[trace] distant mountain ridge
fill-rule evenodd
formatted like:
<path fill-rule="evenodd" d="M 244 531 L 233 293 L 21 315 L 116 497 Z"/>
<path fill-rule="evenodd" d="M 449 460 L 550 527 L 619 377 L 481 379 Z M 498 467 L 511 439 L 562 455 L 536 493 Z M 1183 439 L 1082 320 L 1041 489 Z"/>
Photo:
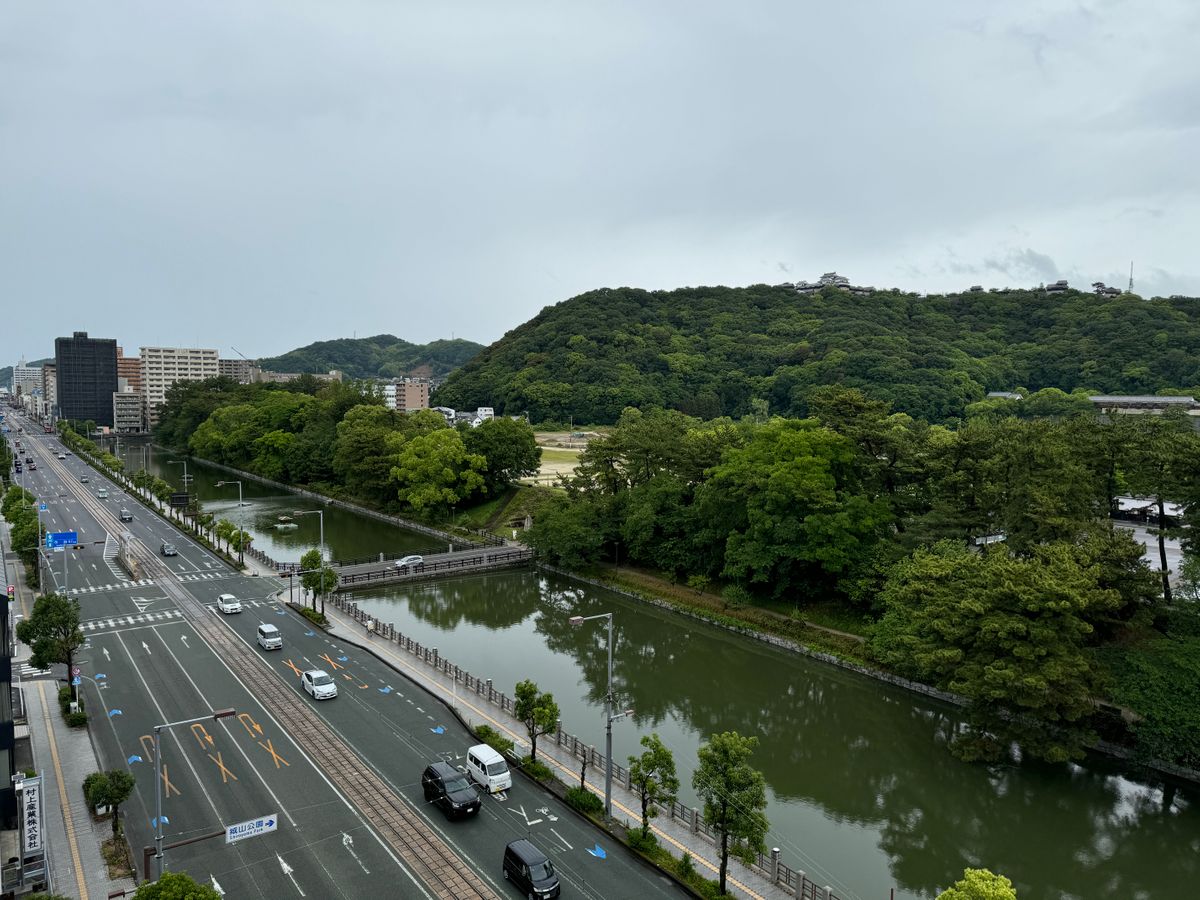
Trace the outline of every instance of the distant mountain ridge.
<path fill-rule="evenodd" d="M 482 345 L 462 339 L 434 341 L 424 345 L 414 344 L 389 334 L 382 334 L 371 337 L 319 341 L 274 357 L 260 359 L 258 363 L 263 369 L 280 372 L 323 373 L 338 369 L 351 378 L 392 378 L 412 374 L 443 376 L 456 369 L 483 349 Z"/>
<path fill-rule="evenodd" d="M 1136 295 L 1076 291 L 1061 283 L 1041 288 L 925 295 L 836 284 L 813 284 L 736 287 L 699 287 L 660 291 L 619 288 L 591 291 L 549 307 L 505 335 L 448 377 L 430 402 L 455 408 L 494 407 L 498 414 L 528 414 L 532 422 L 614 423 L 626 407 L 667 407 L 703 418 L 761 413 L 806 416 L 808 396 L 822 385 L 842 384 L 891 403 L 894 409 L 933 422 L 952 422 L 989 391 L 1052 388 L 1126 394 L 1191 392 L 1200 388 L 1200 299 L 1183 297 L 1144 299 Z"/>

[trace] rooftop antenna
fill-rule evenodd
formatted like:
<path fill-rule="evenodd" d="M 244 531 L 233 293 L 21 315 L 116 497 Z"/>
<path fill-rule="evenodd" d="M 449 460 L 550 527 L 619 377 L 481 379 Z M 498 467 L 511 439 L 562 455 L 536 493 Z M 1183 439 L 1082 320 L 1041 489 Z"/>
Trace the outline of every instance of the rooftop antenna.
<path fill-rule="evenodd" d="M 1130 268 L 1130 275 L 1129 279 L 1128 292 L 1131 293 L 1133 292 L 1133 262 L 1131 259 Z"/>

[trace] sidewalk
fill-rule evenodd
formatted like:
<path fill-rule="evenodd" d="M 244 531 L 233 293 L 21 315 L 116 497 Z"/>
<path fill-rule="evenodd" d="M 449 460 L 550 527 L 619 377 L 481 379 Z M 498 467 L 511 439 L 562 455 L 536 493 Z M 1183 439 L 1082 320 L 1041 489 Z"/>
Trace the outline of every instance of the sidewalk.
<path fill-rule="evenodd" d="M 98 760 L 87 729 L 73 729 L 67 726 L 58 708 L 57 692 L 62 683 L 49 677 L 20 680 L 13 678 L 23 695 L 35 768 L 44 778 L 43 798 L 48 860 L 53 892 L 85 900 L 102 900 L 114 892 L 127 889 L 131 895 L 136 885 L 132 879 L 110 880 L 100 850 L 101 842 L 111 836 L 111 821 L 94 822 L 86 805 L 81 784 L 87 775 L 102 768 Z M 32 605 L 31 591 L 25 585 L 22 571 L 16 581 L 22 614 L 26 616 Z M 17 642 L 13 661 L 14 677 L 29 660 L 30 649 Z"/>
<path fill-rule="evenodd" d="M 332 603 L 326 602 L 325 609 L 333 636 L 344 642 L 370 651 L 396 671 L 427 690 L 450 707 L 471 726 L 486 724 L 502 732 L 520 747 L 528 747 L 527 735 L 523 726 L 495 704 L 467 689 L 440 670 L 422 661 L 385 636 L 368 630 Z M 650 824 L 660 844 L 678 858 L 685 852 L 690 853 L 698 869 L 708 877 L 716 878 L 720 864 L 716 846 L 705 837 L 696 833 L 686 824 L 663 813 Z M 796 894 L 730 858 L 728 887 L 735 896 L 767 900 L 792 897 Z M 558 745 L 553 734 L 538 741 L 538 758 L 553 769 L 560 780 L 569 785 L 578 783 L 581 760 L 565 746 Z M 613 817 L 626 826 L 640 826 L 640 800 L 614 776 L 612 791 Z M 586 784 L 596 794 L 603 796 L 604 774 L 589 766 Z"/>

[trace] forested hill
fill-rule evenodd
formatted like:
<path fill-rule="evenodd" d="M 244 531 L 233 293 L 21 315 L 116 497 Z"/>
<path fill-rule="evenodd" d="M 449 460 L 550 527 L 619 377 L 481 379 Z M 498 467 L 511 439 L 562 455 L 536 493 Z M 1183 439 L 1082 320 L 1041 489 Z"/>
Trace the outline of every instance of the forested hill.
<path fill-rule="evenodd" d="M 934 422 L 962 416 L 966 406 L 993 390 L 1056 388 L 1111 393 L 1191 392 L 1200 388 L 1200 298 L 1146 299 L 1130 294 L 1106 298 L 1082 292 L 1047 293 L 1041 289 L 920 296 L 894 290 L 855 295 L 832 287 L 800 295 L 789 285 L 742 288 L 704 287 L 652 292 L 626 288 L 596 290 L 549 307 L 496 342 L 450 376 L 431 402 L 456 408 L 491 406 L 506 414 L 527 412 L 533 422 L 613 423 L 626 406 L 673 408 L 702 418 L 749 413 L 754 400 L 767 400 L 771 414 L 805 416 L 810 392 L 822 385 L 838 382 L 891 402 L 894 408 Z"/>
<path fill-rule="evenodd" d="M 482 345 L 466 340 L 437 340 L 425 345 L 414 344 L 388 334 L 358 339 L 339 339 L 317 342 L 272 358 L 259 359 L 259 365 L 266 370 L 281 372 L 323 373 L 336 369 L 353 378 L 398 377 L 423 369 L 430 375 L 443 375 L 456 369 L 483 349 Z"/>

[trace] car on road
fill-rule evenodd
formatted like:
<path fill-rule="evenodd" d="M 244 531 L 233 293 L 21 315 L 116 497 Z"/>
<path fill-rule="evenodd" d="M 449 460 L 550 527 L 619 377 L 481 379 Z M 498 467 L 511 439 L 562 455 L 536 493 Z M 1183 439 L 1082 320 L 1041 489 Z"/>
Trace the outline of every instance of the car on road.
<path fill-rule="evenodd" d="M 133 518 L 132 513 L 128 509 L 122 508 L 119 514 L 120 521 L 125 522 L 131 522 Z"/>
<path fill-rule="evenodd" d="M 100 499 L 108 499 L 108 492 L 106 488 L 99 488 L 96 493 L 97 497 Z"/>
<path fill-rule="evenodd" d="M 256 639 L 258 644 L 265 650 L 282 649 L 283 644 L 281 631 L 274 625 L 267 623 L 263 623 L 258 626 Z"/>
<path fill-rule="evenodd" d="M 510 842 L 506 847 L 503 862 L 503 877 L 514 884 L 524 894 L 532 900 L 536 898 L 556 898 L 560 896 L 560 884 L 553 863 L 527 839 L 520 839 Z"/>
<path fill-rule="evenodd" d="M 80 482 L 85 484 L 89 483 L 89 476 L 85 474 L 80 476 Z"/>
<path fill-rule="evenodd" d="M 337 697 L 337 685 L 333 678 L 327 673 L 322 670 L 307 670 L 301 676 L 301 683 L 302 689 L 316 700 L 331 699 Z"/>
<path fill-rule="evenodd" d="M 160 549 L 161 555 L 166 556 L 173 556 L 177 555 L 177 550 L 173 544 L 167 542 L 163 542 Z"/>
<path fill-rule="evenodd" d="M 395 568 L 405 568 L 413 566 L 420 566 L 424 564 L 423 556 L 419 555 L 408 555 L 398 560 L 395 564 Z"/>
<path fill-rule="evenodd" d="M 217 601 L 217 606 L 220 612 L 227 614 L 242 612 L 242 606 L 239 599 L 234 595 L 226 593 L 218 596 Z"/>
<path fill-rule="evenodd" d="M 60 453 L 56 455 L 59 460 L 64 460 L 66 459 L 66 455 L 62 453 Z"/>
<path fill-rule="evenodd" d="M 480 799 L 468 776 L 445 761 L 440 761 L 429 764 L 422 775 L 422 786 L 426 802 L 439 806 L 448 818 L 464 817 L 479 813 L 481 806 Z"/>
<path fill-rule="evenodd" d="M 15 472 L 19 474 L 23 472 L 23 468 L 21 462 L 16 462 L 14 468 Z"/>
<path fill-rule="evenodd" d="M 30 470 L 30 471 L 34 471 L 38 469 L 36 463 L 30 462 L 28 466 Z"/>
<path fill-rule="evenodd" d="M 512 776 L 504 757 L 496 750 L 486 743 L 469 747 L 466 757 L 466 767 L 471 778 L 490 793 L 498 793 L 512 788 Z"/>

